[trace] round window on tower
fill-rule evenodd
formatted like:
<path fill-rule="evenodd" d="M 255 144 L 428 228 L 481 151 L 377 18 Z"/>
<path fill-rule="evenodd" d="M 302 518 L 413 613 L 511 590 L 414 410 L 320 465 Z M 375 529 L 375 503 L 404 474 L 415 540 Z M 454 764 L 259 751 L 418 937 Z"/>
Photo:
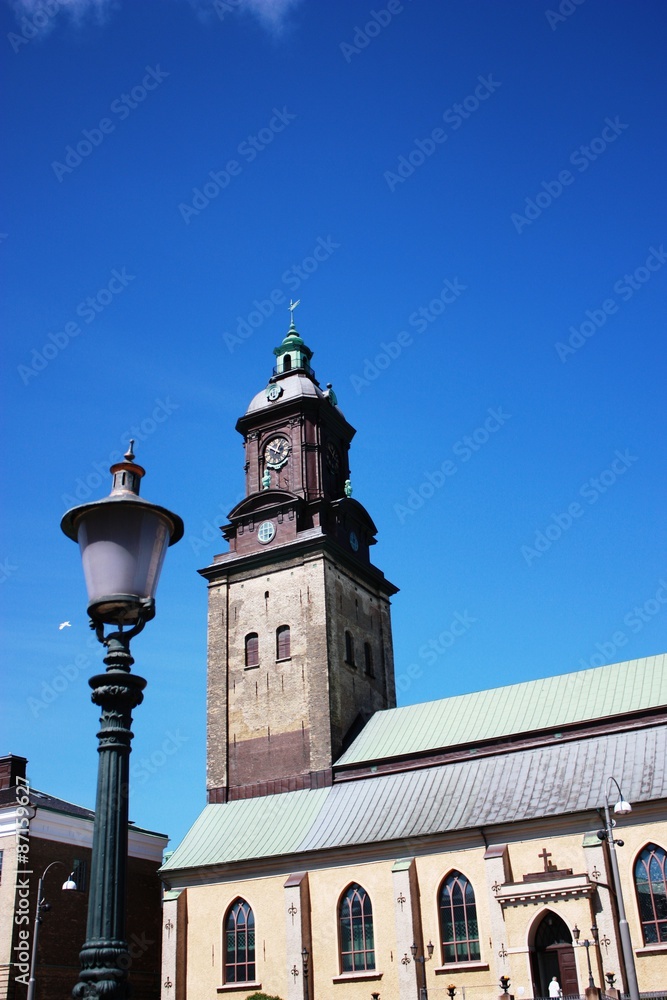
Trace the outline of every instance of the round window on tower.
<path fill-rule="evenodd" d="M 263 544 L 269 543 L 274 537 L 276 532 L 275 525 L 270 521 L 264 521 L 259 526 L 257 534 L 258 540 Z"/>

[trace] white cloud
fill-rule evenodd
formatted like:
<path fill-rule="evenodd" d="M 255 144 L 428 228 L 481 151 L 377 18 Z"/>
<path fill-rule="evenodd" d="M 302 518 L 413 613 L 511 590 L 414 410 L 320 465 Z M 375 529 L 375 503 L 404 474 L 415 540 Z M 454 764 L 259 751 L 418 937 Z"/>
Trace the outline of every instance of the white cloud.
<path fill-rule="evenodd" d="M 286 20 L 289 14 L 302 0 L 246 0 L 246 4 L 250 11 L 267 27 L 274 31 L 280 31 L 284 26 Z"/>
<path fill-rule="evenodd" d="M 253 16 L 266 29 L 273 35 L 281 34 L 285 27 L 289 15 L 292 10 L 301 4 L 304 0 L 188 0 L 202 20 L 210 21 L 214 17 L 222 21 L 237 14 Z"/>
<path fill-rule="evenodd" d="M 220 21 L 237 13 L 251 15 L 267 30 L 274 35 L 281 34 L 292 10 L 301 4 L 304 0 L 187 0 L 190 5 L 201 19 L 209 22 L 217 17 Z M 47 3 L 43 0 L 7 0 L 19 21 L 24 18 L 31 20 L 37 12 L 48 11 L 49 28 L 53 27 L 53 18 L 55 14 L 63 11 L 68 13 L 73 21 L 78 24 L 90 19 L 101 25 L 107 20 L 111 12 L 120 9 L 120 0 L 51 0 Z M 40 25 L 41 29 L 46 29 L 48 25 Z"/>

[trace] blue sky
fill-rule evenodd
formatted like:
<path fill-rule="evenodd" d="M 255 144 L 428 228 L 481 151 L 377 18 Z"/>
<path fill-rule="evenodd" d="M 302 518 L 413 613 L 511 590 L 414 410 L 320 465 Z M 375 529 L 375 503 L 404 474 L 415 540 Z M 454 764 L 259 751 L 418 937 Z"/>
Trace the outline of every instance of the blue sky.
<path fill-rule="evenodd" d="M 225 0 L 38 4 L 19 1 L 1 6 L 0 43 L 11 100 L 6 107 L 2 247 L 4 270 L 5 515 L 0 549 L 5 661 L 3 751 L 25 755 L 34 786 L 88 806 L 94 803 L 96 710 L 86 680 L 101 668 L 102 651 L 89 634 L 79 554 L 58 526 L 67 507 L 109 493 L 108 466 L 135 436 L 146 497 L 178 512 L 186 523 L 185 538 L 167 554 L 155 619 L 134 642 L 135 669 L 149 680 L 145 700 L 135 713 L 131 815 L 136 822 L 180 839 L 204 803 L 206 588 L 196 571 L 224 548 L 217 529 L 243 491 L 243 447 L 234 423 L 271 374 L 274 349 L 287 330 L 289 297 L 302 299 L 295 316 L 321 383 L 332 382 L 344 414 L 357 429 L 351 455 L 354 494 L 379 526 L 374 562 L 401 588 L 392 605 L 399 703 L 405 704 L 661 652 L 667 649 L 667 566 L 664 529 L 666 244 L 663 56 L 665 9 L 659 2 L 397 2 Z"/>

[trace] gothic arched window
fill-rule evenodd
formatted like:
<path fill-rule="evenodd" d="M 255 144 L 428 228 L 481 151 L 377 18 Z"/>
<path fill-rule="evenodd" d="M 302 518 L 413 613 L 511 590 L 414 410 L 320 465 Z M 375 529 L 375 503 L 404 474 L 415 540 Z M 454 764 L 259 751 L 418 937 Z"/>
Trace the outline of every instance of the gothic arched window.
<path fill-rule="evenodd" d="M 259 666 L 259 644 L 258 635 L 255 631 L 246 635 L 245 640 L 245 666 L 250 667 Z"/>
<path fill-rule="evenodd" d="M 252 982 L 256 979 L 255 966 L 255 938 L 254 915 L 252 909 L 245 900 L 238 898 L 230 907 L 225 918 L 223 943 L 225 967 L 224 965 L 224 983 L 247 983 Z"/>
<path fill-rule="evenodd" d="M 375 956 L 372 908 L 370 897 L 360 885 L 352 883 L 342 897 L 339 906 L 339 932 L 341 973 L 375 970 Z"/>
<path fill-rule="evenodd" d="M 464 875 L 457 871 L 452 871 L 444 880 L 441 886 L 439 896 L 439 910 L 443 963 L 476 961 L 480 959 L 479 934 L 474 891 L 471 884 Z"/>
<path fill-rule="evenodd" d="M 635 864 L 634 877 L 644 944 L 667 943 L 667 886 L 666 873 L 667 851 L 653 843 L 649 843 L 640 853 Z"/>
<path fill-rule="evenodd" d="M 281 625 L 276 631 L 276 659 L 280 660 L 290 658 L 291 654 L 291 641 L 290 626 L 286 625 Z"/>

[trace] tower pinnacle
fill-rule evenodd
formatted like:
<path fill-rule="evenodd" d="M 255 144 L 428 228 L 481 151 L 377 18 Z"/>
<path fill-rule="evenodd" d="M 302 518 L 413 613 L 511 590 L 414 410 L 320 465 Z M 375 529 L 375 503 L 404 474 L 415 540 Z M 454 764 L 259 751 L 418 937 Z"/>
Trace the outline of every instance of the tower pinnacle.
<path fill-rule="evenodd" d="M 295 302 L 291 300 L 288 307 L 291 317 L 290 326 L 280 346 L 273 349 L 277 359 L 275 374 L 279 375 L 294 371 L 299 371 L 306 374 L 314 380 L 314 373 L 310 363 L 313 353 L 300 336 L 294 322 L 294 311 L 300 303 L 300 299 Z"/>

